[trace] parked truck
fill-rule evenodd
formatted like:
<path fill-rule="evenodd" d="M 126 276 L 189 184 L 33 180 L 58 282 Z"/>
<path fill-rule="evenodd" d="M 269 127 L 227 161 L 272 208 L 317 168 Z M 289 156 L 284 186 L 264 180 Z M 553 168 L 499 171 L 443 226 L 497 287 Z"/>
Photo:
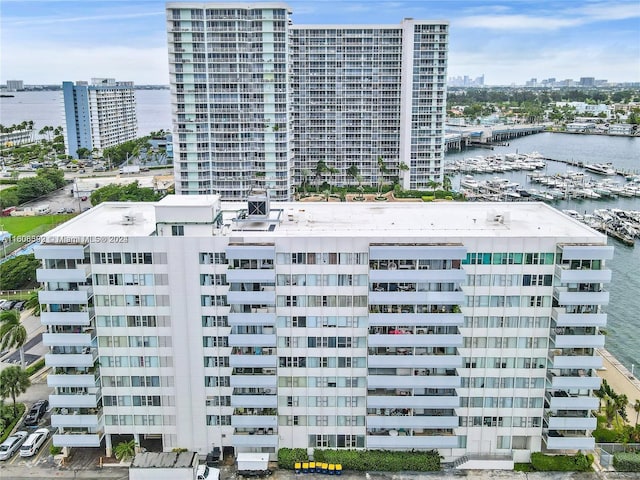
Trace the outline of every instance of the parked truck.
<path fill-rule="evenodd" d="M 136 454 L 129 470 L 129 480 L 219 480 L 220 469 L 213 468 L 203 465 L 198 465 L 198 453 L 188 451 L 186 452 L 145 452 Z"/>
<path fill-rule="evenodd" d="M 236 462 L 237 464 L 237 474 L 248 477 L 264 477 L 270 475 L 272 472 L 268 469 L 269 457 L 269 453 L 242 452 L 237 454 Z"/>
<path fill-rule="evenodd" d="M 120 167 L 119 172 L 121 174 L 135 174 L 140 172 L 140 166 L 136 165 L 126 165 L 128 166 L 124 166 Z"/>

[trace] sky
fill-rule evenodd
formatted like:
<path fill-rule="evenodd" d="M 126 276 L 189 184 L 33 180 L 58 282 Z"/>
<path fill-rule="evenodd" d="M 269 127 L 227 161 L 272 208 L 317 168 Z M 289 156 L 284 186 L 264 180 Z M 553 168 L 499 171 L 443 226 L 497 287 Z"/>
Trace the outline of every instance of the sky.
<path fill-rule="evenodd" d="M 423 20 L 446 20 L 450 22 L 450 35 L 448 76 L 485 77 L 485 85 L 521 85 L 532 78 L 540 80 L 553 77 L 559 80 L 593 77 L 614 82 L 640 82 L 640 0 L 303 0 L 285 2 L 293 9 L 293 24 L 398 24 L 405 16 Z M 15 79 L 22 80 L 27 84 L 60 84 L 64 81 L 89 80 L 95 77 L 108 77 L 139 84 L 169 84 L 165 2 L 156 0 L 67 1 L 63 0 L 0 0 L 0 83 Z M 243 3 L 230 0 L 226 3 Z"/>

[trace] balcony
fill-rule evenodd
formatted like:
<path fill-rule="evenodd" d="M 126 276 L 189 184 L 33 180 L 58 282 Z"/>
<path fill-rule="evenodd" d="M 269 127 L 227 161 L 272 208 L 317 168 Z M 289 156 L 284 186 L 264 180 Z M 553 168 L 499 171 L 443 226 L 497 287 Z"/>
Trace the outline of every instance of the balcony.
<path fill-rule="evenodd" d="M 52 408 L 56 407 L 61 408 L 97 408 L 98 395 L 94 393 L 92 394 L 55 394 L 49 395 L 49 401 Z"/>
<path fill-rule="evenodd" d="M 461 347 L 463 343 L 463 338 L 461 334 L 423 334 L 379 334 L 369 335 L 367 344 L 371 347 L 453 347 Z"/>
<path fill-rule="evenodd" d="M 47 385 L 50 387 L 96 387 L 96 376 L 92 373 L 88 373 L 84 374 L 51 374 L 47 375 Z"/>
<path fill-rule="evenodd" d="M 227 295 L 228 303 L 231 304 L 252 304 L 275 305 L 275 289 L 270 291 L 228 291 Z"/>
<path fill-rule="evenodd" d="M 551 377 L 551 388 L 561 390 L 574 389 L 585 389 L 596 390 L 600 388 L 601 380 L 599 376 L 588 376 L 584 374 L 580 376 L 555 376 Z"/>
<path fill-rule="evenodd" d="M 59 447 L 99 447 L 104 433 L 102 431 L 94 433 L 78 433 L 72 432 L 60 434 L 53 434 L 53 445 Z"/>
<path fill-rule="evenodd" d="M 609 260 L 613 258 L 614 249 L 612 246 L 602 245 L 564 245 L 562 248 L 562 255 L 563 261 L 572 260 Z"/>
<path fill-rule="evenodd" d="M 390 450 L 430 449 L 455 448 L 458 446 L 458 438 L 454 435 L 447 436 L 443 435 L 426 436 L 418 435 L 411 436 L 373 435 L 366 435 L 366 447 L 370 449 L 375 448 Z M 390 430 L 390 433 L 396 431 L 397 430 Z"/>
<path fill-rule="evenodd" d="M 427 304 L 450 305 L 459 305 L 463 303 L 465 299 L 464 292 L 460 291 L 421 292 L 403 291 L 388 292 L 382 291 L 369 291 L 369 304 L 374 305 L 413 304 Z"/>
<path fill-rule="evenodd" d="M 377 270 L 369 270 L 369 277 L 371 282 L 379 283 L 392 282 L 410 282 L 414 283 L 421 282 L 428 283 L 443 282 L 460 283 L 466 280 L 466 272 L 461 269 L 437 269 L 421 270 L 409 269 Z"/>
<path fill-rule="evenodd" d="M 90 318 L 93 313 L 89 311 L 69 312 L 48 312 L 42 311 L 40 319 L 43 325 L 53 325 L 68 326 L 72 325 L 81 326 L 88 326 L 90 323 Z"/>
<path fill-rule="evenodd" d="M 594 410 L 599 408 L 599 399 L 595 397 L 579 396 L 569 396 L 565 391 L 557 391 L 555 392 L 548 392 L 546 397 L 550 410 Z"/>
<path fill-rule="evenodd" d="M 585 417 L 574 417 L 552 416 L 547 416 L 546 421 L 549 429 L 556 430 L 593 430 L 597 428 L 597 419 L 591 416 Z"/>
<path fill-rule="evenodd" d="M 255 434 L 234 434 L 232 437 L 232 444 L 237 447 L 277 447 L 278 443 L 278 434 L 267 434 L 265 430 L 256 429 Z"/>
<path fill-rule="evenodd" d="M 82 283 L 86 281 L 89 270 L 89 265 L 81 265 L 82 268 L 63 269 L 65 268 L 36 269 L 36 278 L 38 282 L 71 282 Z"/>
<path fill-rule="evenodd" d="M 569 369 L 598 369 L 602 367 L 603 363 L 602 357 L 585 352 L 582 354 L 579 352 L 564 352 L 561 350 L 552 350 L 551 353 L 552 362 L 553 362 L 552 368 Z"/>
<path fill-rule="evenodd" d="M 390 416 L 374 416 L 368 415 L 366 425 L 370 428 L 397 429 L 402 428 L 406 429 L 417 428 L 456 428 L 459 424 L 458 416 L 424 416 L 420 415 L 398 416 L 388 415 Z M 394 409 L 386 409 L 391 411 Z"/>
<path fill-rule="evenodd" d="M 277 406 L 278 399 L 275 388 L 271 389 L 265 389 L 265 394 L 261 395 L 258 394 L 254 395 L 241 395 L 233 394 L 231 397 L 231 404 L 233 407 L 256 408 L 276 408 Z"/>
<path fill-rule="evenodd" d="M 275 368 L 278 364 L 278 358 L 276 355 L 238 354 L 232 354 L 229 358 L 229 363 L 230 367 L 260 367 Z"/>
<path fill-rule="evenodd" d="M 455 355 L 376 355 L 370 354 L 368 357 L 368 368 L 413 368 L 417 369 L 430 368 L 442 368 L 451 369 L 455 375 L 455 368 L 462 368 L 462 357 Z"/>
<path fill-rule="evenodd" d="M 599 270 L 587 269 L 582 269 L 579 267 L 576 269 L 571 269 L 564 265 L 556 265 L 555 275 L 556 274 L 562 284 L 573 283 L 611 283 L 612 271 L 608 269 Z"/>
<path fill-rule="evenodd" d="M 230 385 L 233 387 L 262 388 L 271 388 L 275 390 L 277 386 L 277 377 L 274 375 L 237 375 L 233 374 L 230 379 Z"/>
<path fill-rule="evenodd" d="M 99 419 L 98 415 L 94 414 L 82 415 L 84 414 L 51 414 L 51 427 L 62 427 L 64 428 L 75 427 L 98 428 L 99 424 Z"/>
<path fill-rule="evenodd" d="M 93 294 L 91 290 L 58 290 L 54 291 L 38 291 L 39 303 L 44 304 L 86 304 L 90 295 Z"/>
<path fill-rule="evenodd" d="M 593 450 L 595 447 L 595 439 L 592 437 L 583 436 L 569 437 L 564 436 L 560 437 L 545 435 L 543 437 L 543 441 L 548 450 Z"/>
<path fill-rule="evenodd" d="M 45 365 L 52 367 L 85 367 L 83 368 L 93 367 L 95 361 L 95 357 L 91 351 L 87 351 L 86 353 L 51 353 L 45 355 Z"/>
<path fill-rule="evenodd" d="M 255 308 L 247 312 L 243 312 L 239 313 L 235 312 L 230 312 L 228 315 L 229 324 L 232 326 L 237 325 L 275 325 L 276 320 L 275 309 L 274 307 L 272 312 L 268 312 L 266 308 L 262 311 L 258 312 L 259 308 Z"/>
<path fill-rule="evenodd" d="M 597 334 L 583 335 L 575 335 L 568 334 L 564 335 L 555 335 L 555 348 L 603 348 L 605 343 L 605 336 Z"/>
<path fill-rule="evenodd" d="M 607 314 L 601 313 L 567 313 L 565 308 L 554 307 L 552 310 L 552 317 L 556 322 L 557 326 L 562 327 L 582 326 L 605 327 L 607 323 Z"/>
<path fill-rule="evenodd" d="M 367 380 L 367 386 L 370 388 L 400 388 L 459 388 L 461 383 L 461 378 L 457 376 L 417 376 L 377 375 L 368 375 Z"/>
<path fill-rule="evenodd" d="M 230 334 L 228 338 L 229 346 L 236 347 L 250 346 L 263 347 L 275 347 L 276 345 L 277 338 L 275 334 Z"/>
<path fill-rule="evenodd" d="M 372 395 L 370 392 L 367 398 L 367 407 L 370 408 L 458 408 L 460 405 L 460 399 L 456 396 L 428 396 L 422 395 L 418 396 L 393 394 L 394 395 Z"/>
<path fill-rule="evenodd" d="M 85 256 L 84 247 L 83 245 L 55 245 L 47 244 L 45 245 L 38 245 L 34 250 L 34 255 L 36 259 L 67 260 L 83 260 Z M 83 240 L 82 236 L 77 238 Z"/>
<path fill-rule="evenodd" d="M 418 325 L 419 326 L 426 324 L 436 326 L 444 325 L 461 326 L 464 324 L 464 317 L 462 313 L 403 313 L 399 312 L 395 313 L 369 313 L 369 326 L 384 326 L 398 322 L 408 326 Z"/>
<path fill-rule="evenodd" d="M 244 414 L 242 415 L 233 415 L 231 421 L 231 426 L 238 428 L 249 428 L 253 427 L 264 428 L 277 428 L 277 415 L 252 415 Z"/>
<path fill-rule="evenodd" d="M 599 291 L 568 291 L 566 287 L 556 287 L 554 290 L 554 296 L 560 305 L 605 305 L 609 303 L 609 292 Z"/>
<path fill-rule="evenodd" d="M 275 270 L 271 269 L 253 269 L 229 268 L 226 274 L 228 283 L 243 282 L 268 283 L 275 283 Z"/>
<path fill-rule="evenodd" d="M 92 343 L 92 335 L 89 333 L 43 333 L 42 338 L 42 343 L 46 346 L 73 346 L 90 347 Z"/>

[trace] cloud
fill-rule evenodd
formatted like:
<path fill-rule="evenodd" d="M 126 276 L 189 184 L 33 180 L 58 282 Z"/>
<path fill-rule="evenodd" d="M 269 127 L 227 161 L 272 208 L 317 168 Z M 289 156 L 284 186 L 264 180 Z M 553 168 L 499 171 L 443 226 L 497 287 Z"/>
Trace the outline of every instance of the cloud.
<path fill-rule="evenodd" d="M 581 24 L 580 20 L 565 18 L 558 18 L 518 14 L 516 15 L 480 15 L 461 17 L 458 19 L 452 18 L 451 22 L 454 26 L 466 28 L 479 28 L 493 30 L 500 30 L 504 31 L 511 30 L 525 31 L 554 30 L 575 26 Z"/>
<path fill-rule="evenodd" d="M 114 14 L 93 15 L 64 17 L 65 16 L 43 17 L 39 18 L 35 17 L 15 17 L 3 22 L 3 27 L 20 27 L 28 25 L 30 26 L 79 22 L 106 21 L 122 20 L 161 16 L 165 15 L 164 11 L 158 12 L 145 12 L 122 14 L 124 13 Z"/>

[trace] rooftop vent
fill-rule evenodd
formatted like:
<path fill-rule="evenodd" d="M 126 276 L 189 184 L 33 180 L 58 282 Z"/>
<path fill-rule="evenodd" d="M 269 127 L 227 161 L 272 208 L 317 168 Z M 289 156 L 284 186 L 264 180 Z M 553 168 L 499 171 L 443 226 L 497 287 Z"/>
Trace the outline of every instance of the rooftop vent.
<path fill-rule="evenodd" d="M 253 190 L 248 197 L 248 218 L 254 220 L 263 220 L 269 218 L 270 210 L 270 205 L 268 191 L 264 190 Z"/>

